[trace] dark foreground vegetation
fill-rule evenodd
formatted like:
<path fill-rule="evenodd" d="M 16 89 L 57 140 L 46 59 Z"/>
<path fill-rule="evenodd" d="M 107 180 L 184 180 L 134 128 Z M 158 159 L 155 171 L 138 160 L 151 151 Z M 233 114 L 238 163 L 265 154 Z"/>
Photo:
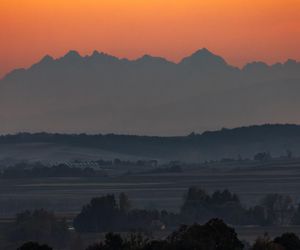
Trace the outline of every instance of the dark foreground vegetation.
<path fill-rule="evenodd" d="M 30 240 L 42 242 L 50 244 L 56 248 L 60 248 L 65 247 L 70 238 L 70 234 L 68 228 L 67 222 L 63 217 L 62 219 L 55 216 L 54 213 L 41 209 L 30 212 L 31 211 L 26 211 L 17 215 L 14 222 L 6 233 L 7 237 L 10 242 L 22 242 Z"/>
<path fill-rule="evenodd" d="M 189 226 L 183 225 L 163 239 L 150 239 L 139 233 L 134 233 L 124 236 L 114 233 L 107 233 L 104 239 L 98 243 L 92 244 L 84 249 L 89 250 L 241 250 L 245 249 L 254 250 L 300 250 L 300 239 L 293 233 L 286 233 L 272 240 L 266 234 L 264 237 L 258 238 L 252 246 L 239 240 L 235 230 L 227 225 L 221 219 L 213 219 L 202 225 L 196 224 Z M 50 246 L 44 244 L 40 244 L 36 242 L 27 242 L 16 250 L 52 250 Z M 80 249 L 75 246 L 72 250 Z"/>
<path fill-rule="evenodd" d="M 244 207 L 237 195 L 227 190 L 217 191 L 209 194 L 203 189 L 191 187 L 184 196 L 184 200 L 179 213 L 173 213 L 166 211 L 140 209 L 132 208 L 132 203 L 126 193 L 120 193 L 117 200 L 113 194 L 91 199 L 89 204 L 83 206 L 82 211 L 75 217 L 73 221 L 69 221 L 50 212 L 42 209 L 31 211 L 26 211 L 17 215 L 14 221 L 4 234 L 7 240 L 13 243 L 22 242 L 28 242 L 19 248 L 23 250 L 50 249 L 50 245 L 56 249 L 84 249 L 74 238 L 74 234 L 95 234 L 111 232 L 125 232 L 120 234 L 107 234 L 105 240 L 99 243 L 89 246 L 86 250 L 125 250 L 130 249 L 141 250 L 148 249 L 167 250 L 171 249 L 228 250 L 250 249 L 257 250 L 299 250 L 300 241 L 295 234 L 288 233 L 272 240 L 267 235 L 257 239 L 252 248 L 245 242 L 241 242 L 232 228 L 225 225 L 252 225 L 271 226 L 300 224 L 300 207 L 295 208 L 293 200 L 288 196 L 277 194 L 266 195 L 259 204 L 253 207 Z M 152 232 L 170 232 L 175 231 L 162 240 L 152 237 Z M 125 238 L 124 233 L 129 234 Z M 129 232 L 140 232 L 138 234 Z"/>
<path fill-rule="evenodd" d="M 259 204 L 252 207 L 245 207 L 240 201 L 239 197 L 227 190 L 220 191 L 216 191 L 210 195 L 205 190 L 192 187 L 188 191 L 185 197 L 179 213 L 172 213 L 165 211 L 138 209 L 131 209 L 131 203 L 126 194 L 121 192 L 118 203 L 114 195 L 109 195 L 92 199 L 90 203 L 84 206 L 82 210 L 74 220 L 74 227 L 79 232 L 95 232 L 118 231 L 128 231 L 132 230 L 149 231 L 164 228 L 173 228 L 181 224 L 203 223 L 211 218 L 219 218 L 232 225 L 258 225 L 262 226 L 279 225 L 300 225 L 300 206 L 296 207 L 291 197 L 279 194 L 269 194 L 264 197 Z"/>

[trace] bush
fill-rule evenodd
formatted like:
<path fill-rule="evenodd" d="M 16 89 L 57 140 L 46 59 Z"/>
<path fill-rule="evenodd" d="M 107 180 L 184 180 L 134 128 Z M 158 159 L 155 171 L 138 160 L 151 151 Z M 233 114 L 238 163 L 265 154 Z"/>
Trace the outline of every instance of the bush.
<path fill-rule="evenodd" d="M 39 210 L 35 210 L 31 212 L 30 211 L 26 211 L 17 215 L 14 223 L 12 229 L 8 234 L 10 240 L 14 242 L 22 241 L 43 242 L 54 245 L 58 247 L 65 246 L 69 236 L 68 227 L 65 219 L 57 219 L 54 214 L 45 210 L 41 209 Z"/>

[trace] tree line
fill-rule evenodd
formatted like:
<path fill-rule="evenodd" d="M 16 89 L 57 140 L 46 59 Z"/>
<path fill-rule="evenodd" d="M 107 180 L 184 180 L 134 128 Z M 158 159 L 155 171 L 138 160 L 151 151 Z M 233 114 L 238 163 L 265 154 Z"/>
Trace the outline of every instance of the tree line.
<path fill-rule="evenodd" d="M 288 195 L 276 194 L 267 194 L 257 205 L 250 207 L 246 207 L 242 204 L 238 195 L 232 193 L 228 190 L 217 190 L 210 195 L 202 188 L 190 187 L 185 195 L 183 203 L 180 209 L 179 213 L 172 213 L 164 210 L 160 211 L 156 210 L 132 209 L 130 200 L 126 194 L 121 193 L 118 201 L 114 195 L 108 195 L 92 199 L 89 204 L 85 205 L 79 214 L 74 218 L 74 226 L 77 231 L 82 232 L 128 231 L 137 229 L 147 231 L 162 227 L 174 227 L 183 224 L 190 224 L 196 222 L 203 223 L 211 218 L 219 218 L 232 225 L 258 225 L 262 226 L 273 225 L 300 225 L 300 206 L 295 206 L 292 198 Z"/>
<path fill-rule="evenodd" d="M 267 124 L 265 125 L 243 127 L 232 129 L 224 129 L 217 131 L 207 131 L 201 134 L 192 133 L 187 136 L 161 137 L 157 136 L 142 136 L 126 135 L 108 134 L 104 135 L 100 134 L 95 135 L 81 134 L 33 133 L 21 133 L 13 135 L 4 135 L 0 136 L 0 144 L 5 145 L 9 144 L 36 143 L 49 143 L 53 144 L 83 147 L 100 148 L 104 150 L 112 151 L 120 153 L 125 153 L 158 158 L 177 154 L 177 152 L 191 152 L 194 150 L 205 153 L 207 148 L 222 148 L 223 146 L 230 145 L 236 147 L 236 154 L 239 154 L 239 149 L 250 143 L 252 144 L 261 143 L 269 148 L 274 144 L 283 145 L 289 145 L 292 139 L 294 145 L 298 145 L 300 141 L 300 125 L 285 125 L 275 124 L 273 125 Z M 290 149 L 282 145 L 282 150 Z M 213 159 L 217 157 L 209 157 Z"/>
<path fill-rule="evenodd" d="M 203 225 L 197 224 L 193 224 L 189 226 L 183 225 L 163 239 L 150 239 L 139 233 L 132 233 L 125 237 L 115 233 L 107 233 L 104 240 L 101 241 L 88 246 L 85 250 L 300 250 L 300 240 L 298 236 L 293 233 L 285 233 L 278 237 L 272 239 L 266 235 L 257 239 L 252 246 L 246 242 L 242 242 L 238 237 L 234 229 L 225 224 L 221 219 L 212 219 Z M 16 250 L 53 250 L 49 245 L 31 241 L 25 243 Z"/>
<path fill-rule="evenodd" d="M 218 224 L 226 223 L 232 225 L 287 225 L 289 224 L 300 225 L 300 206 L 295 207 L 292 198 L 288 196 L 280 194 L 270 194 L 265 196 L 257 206 L 247 208 L 242 205 L 239 196 L 227 190 L 218 190 L 209 194 L 202 188 L 190 187 L 185 195 L 183 203 L 178 213 L 172 213 L 164 210 L 160 211 L 156 210 L 137 209 L 132 207 L 132 203 L 129 198 L 125 193 L 120 193 L 118 197 L 112 194 L 105 195 L 100 197 L 93 198 L 88 204 L 84 205 L 81 211 L 73 220 L 73 225 L 76 232 L 81 233 L 118 232 L 143 232 L 148 235 L 155 231 L 177 228 L 181 225 L 191 225 L 195 223 L 203 224 L 214 218 L 219 218 Z M 29 240 L 50 243 L 54 246 L 59 247 L 64 246 L 68 240 L 70 235 L 69 226 L 65 219 L 56 217 L 53 213 L 45 210 L 35 210 L 34 212 L 26 211 L 17 215 L 11 229 L 7 231 L 7 238 L 11 241 L 16 242 Z M 277 246 L 279 241 L 274 241 L 266 237 L 258 240 L 257 245 L 264 245 Z M 102 244 L 99 248 L 94 248 L 88 249 L 108 249 Z M 274 249 L 281 250 L 281 248 L 252 248 L 255 249 Z M 213 248 L 196 248 L 199 249 L 215 249 Z M 168 248 L 156 248 L 159 249 L 170 249 Z"/>
<path fill-rule="evenodd" d="M 96 170 L 90 167 L 86 167 L 82 168 L 78 167 L 71 167 L 66 164 L 60 164 L 51 166 L 47 166 L 41 163 L 18 163 L 18 164 L 4 169 L 0 174 L 0 178 L 8 179 L 21 178 L 36 178 L 59 177 L 86 177 L 105 176 L 104 171 L 100 170 Z"/>

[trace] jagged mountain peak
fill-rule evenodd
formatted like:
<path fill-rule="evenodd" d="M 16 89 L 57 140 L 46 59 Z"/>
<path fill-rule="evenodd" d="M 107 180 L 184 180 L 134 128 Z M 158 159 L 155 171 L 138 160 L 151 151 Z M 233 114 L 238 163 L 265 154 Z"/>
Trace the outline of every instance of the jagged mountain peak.
<path fill-rule="evenodd" d="M 283 64 L 288 67 L 293 67 L 298 65 L 298 62 L 297 61 L 292 59 L 289 59 Z"/>
<path fill-rule="evenodd" d="M 94 50 L 90 57 L 96 57 L 101 55 L 102 53 L 101 51 L 101 54 L 98 50 Z"/>
<path fill-rule="evenodd" d="M 243 71 L 248 72 L 258 71 L 267 70 L 269 69 L 269 67 L 266 63 L 259 61 L 255 61 L 247 64 L 243 67 Z"/>
<path fill-rule="evenodd" d="M 62 58 L 59 59 L 61 60 L 69 60 L 67 61 L 82 59 L 81 55 L 75 50 L 71 50 L 65 54 Z"/>
<path fill-rule="evenodd" d="M 54 58 L 52 56 L 48 55 L 44 56 L 39 62 L 40 63 L 47 63 L 55 61 L 54 60 Z"/>
<path fill-rule="evenodd" d="M 205 48 L 198 50 L 191 55 L 187 57 L 183 58 L 179 64 L 183 65 L 201 67 L 222 66 L 226 66 L 227 64 L 225 60 L 220 56 L 216 55 L 210 51 L 206 48 Z"/>
<path fill-rule="evenodd" d="M 146 62 L 146 64 L 151 63 L 172 63 L 170 62 L 164 58 L 162 57 L 153 56 L 148 54 L 146 54 L 140 57 L 135 60 L 136 63 L 141 63 L 145 64 Z"/>
<path fill-rule="evenodd" d="M 43 57 L 38 63 L 34 64 L 29 68 L 32 69 L 43 67 L 47 67 L 56 60 L 51 56 L 49 55 L 47 55 Z"/>
<path fill-rule="evenodd" d="M 96 50 L 89 56 L 87 56 L 87 60 L 91 62 L 98 63 L 113 62 L 120 61 L 120 59 L 116 57 L 109 54 L 103 52 L 99 52 Z"/>

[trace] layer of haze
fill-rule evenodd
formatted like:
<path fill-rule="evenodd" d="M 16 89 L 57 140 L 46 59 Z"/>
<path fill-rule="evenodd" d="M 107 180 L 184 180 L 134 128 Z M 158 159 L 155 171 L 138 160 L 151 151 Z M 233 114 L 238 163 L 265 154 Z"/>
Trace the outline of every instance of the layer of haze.
<path fill-rule="evenodd" d="M 300 59 L 300 1 L 296 0 L 209 0 L 205 1 L 193 0 L 0 0 L 0 77 L 12 69 L 20 67 L 28 67 L 46 54 L 50 54 L 55 57 L 61 56 L 70 49 L 74 49 L 83 54 L 91 53 L 95 49 L 121 57 L 134 58 L 146 53 L 163 56 L 171 60 L 177 61 L 185 55 L 189 54 L 199 48 L 206 47 L 225 57 L 231 64 L 242 65 L 247 61 L 260 60 L 270 63 L 277 61 L 283 61 L 289 58 Z"/>

